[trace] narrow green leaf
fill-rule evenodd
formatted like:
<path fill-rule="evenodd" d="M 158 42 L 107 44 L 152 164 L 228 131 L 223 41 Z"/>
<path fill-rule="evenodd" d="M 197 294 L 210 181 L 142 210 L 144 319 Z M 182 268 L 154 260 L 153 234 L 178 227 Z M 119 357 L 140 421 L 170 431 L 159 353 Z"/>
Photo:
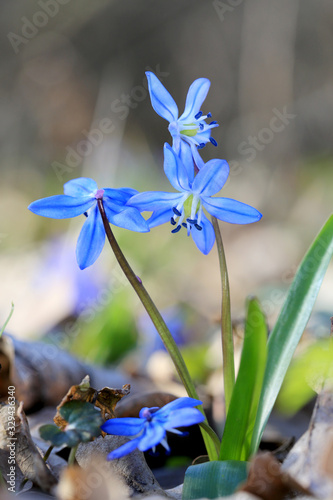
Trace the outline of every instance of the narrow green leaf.
<path fill-rule="evenodd" d="M 205 498 L 212 499 L 231 495 L 241 483 L 245 481 L 247 477 L 247 462 L 241 461 L 213 461 L 191 466 L 186 471 L 183 488 L 182 500 L 192 500 Z"/>
<path fill-rule="evenodd" d="M 248 302 L 247 307 L 247 316 L 245 325 L 244 340 L 240 365 L 230 404 L 223 435 L 220 452 L 220 460 L 247 460 L 250 446 L 259 399 L 261 391 L 266 362 L 267 340 L 267 328 L 265 318 L 258 301 L 252 297 Z"/>
<path fill-rule="evenodd" d="M 257 452 L 263 431 L 277 397 L 292 357 L 308 321 L 333 252 L 333 216 L 331 216 L 324 225 L 303 259 L 292 283 L 277 322 L 269 338 L 266 369 L 251 446 L 251 453 Z"/>

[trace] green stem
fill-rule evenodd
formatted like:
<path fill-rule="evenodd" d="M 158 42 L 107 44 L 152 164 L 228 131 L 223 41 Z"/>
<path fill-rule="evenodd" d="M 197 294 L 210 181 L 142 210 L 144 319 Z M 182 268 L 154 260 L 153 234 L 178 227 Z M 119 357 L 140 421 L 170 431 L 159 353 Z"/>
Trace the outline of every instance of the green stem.
<path fill-rule="evenodd" d="M 173 362 L 179 376 L 189 396 L 195 399 L 199 399 L 192 380 L 180 351 L 160 313 L 150 296 L 143 285 L 141 279 L 135 274 L 121 250 L 114 236 L 105 213 L 103 202 L 101 199 L 97 199 L 98 205 L 102 218 L 106 234 L 111 247 L 120 266 L 126 277 L 132 286 L 146 310 L 158 332 Z M 218 454 L 213 440 L 207 432 L 201 429 L 202 434 L 210 460 L 217 460 Z M 203 409 L 200 405 L 199 409 L 204 415 L 207 426 L 209 425 Z"/>
<path fill-rule="evenodd" d="M 222 291 L 221 325 L 222 343 L 223 369 L 226 414 L 228 413 L 231 397 L 235 382 L 234 355 L 233 337 L 230 306 L 230 294 L 228 274 L 222 238 L 217 219 L 212 216 L 212 221 L 215 233 L 219 259 L 220 267 Z"/>
<path fill-rule="evenodd" d="M 14 305 L 13 302 L 11 305 L 11 309 L 9 314 L 5 322 L 0 331 L 0 339 L 5 329 L 11 318 L 14 311 Z"/>
<path fill-rule="evenodd" d="M 69 455 L 68 462 L 68 466 L 70 466 L 74 465 L 75 461 L 75 457 L 77 449 L 78 449 L 78 445 L 72 447 Z"/>
<path fill-rule="evenodd" d="M 46 462 L 50 455 L 54 447 L 54 445 L 50 445 L 46 452 L 45 453 L 43 457 L 43 461 Z"/>

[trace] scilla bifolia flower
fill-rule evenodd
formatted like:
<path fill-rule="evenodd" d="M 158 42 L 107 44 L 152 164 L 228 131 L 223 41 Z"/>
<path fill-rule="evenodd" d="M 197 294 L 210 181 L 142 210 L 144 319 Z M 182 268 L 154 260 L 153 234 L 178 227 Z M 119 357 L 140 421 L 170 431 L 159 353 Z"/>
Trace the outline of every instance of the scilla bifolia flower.
<path fill-rule="evenodd" d="M 98 189 L 96 182 L 89 178 L 84 177 L 68 181 L 64 186 L 64 195 L 57 195 L 38 200 L 30 204 L 28 208 L 35 214 L 56 219 L 62 219 L 74 217 L 84 214 L 86 218 L 78 239 L 76 250 L 76 256 L 79 267 L 83 269 L 93 264 L 101 253 L 105 242 L 105 231 L 97 203 L 97 199 L 102 199 L 106 215 L 110 223 L 120 227 L 139 232 L 149 232 L 149 226 L 137 209 L 126 206 L 126 202 L 138 191 L 128 188 L 113 189 L 109 188 Z"/>
<path fill-rule="evenodd" d="M 205 78 L 200 78 L 194 81 L 190 87 L 187 95 L 184 113 L 179 117 L 178 107 L 173 98 L 158 79 L 152 72 L 146 72 L 150 96 L 152 105 L 157 114 L 169 121 L 169 131 L 173 139 L 173 147 L 178 156 L 180 156 L 188 171 L 189 180 L 192 181 L 194 176 L 193 159 L 196 165 L 200 170 L 204 164 L 197 150 L 204 147 L 206 143 L 210 141 L 215 147 L 218 143 L 210 136 L 211 129 L 218 126 L 216 120 L 206 124 L 206 119 L 211 117 L 211 112 L 204 116 L 201 110 L 201 106 L 207 95 L 210 85 L 210 81 Z"/>
<path fill-rule="evenodd" d="M 166 438 L 166 431 L 172 432 L 178 434 L 183 434 L 175 428 L 189 426 L 202 422 L 204 420 L 204 416 L 199 410 L 193 407 L 203 404 L 201 401 L 187 397 L 181 397 L 167 404 L 161 408 L 155 407 L 149 408 L 145 407 L 140 410 L 139 418 L 129 417 L 108 419 L 100 428 L 108 434 L 126 436 L 130 438 L 128 442 L 111 452 L 108 456 L 108 460 L 119 458 L 133 451 L 137 448 L 141 451 L 146 451 L 151 448 L 155 448 L 160 442 L 169 452 L 169 447 Z"/>
<path fill-rule="evenodd" d="M 163 192 L 144 192 L 133 196 L 127 203 L 141 211 L 153 211 L 152 216 L 148 219 L 149 227 L 154 227 L 169 221 L 174 227 L 171 233 L 176 233 L 185 227 L 187 235 L 191 235 L 199 250 L 205 254 L 209 253 L 215 241 L 215 233 L 212 225 L 204 213 L 203 208 L 211 215 L 223 221 L 235 224 L 246 224 L 258 221 L 262 216 L 256 209 L 248 205 L 232 199 L 212 196 L 221 190 L 226 181 L 229 174 L 229 164 L 224 160 L 213 159 L 204 164 L 192 181 L 182 161 L 169 144 L 164 144 L 164 170 L 171 184 L 179 192 L 175 193 Z"/>

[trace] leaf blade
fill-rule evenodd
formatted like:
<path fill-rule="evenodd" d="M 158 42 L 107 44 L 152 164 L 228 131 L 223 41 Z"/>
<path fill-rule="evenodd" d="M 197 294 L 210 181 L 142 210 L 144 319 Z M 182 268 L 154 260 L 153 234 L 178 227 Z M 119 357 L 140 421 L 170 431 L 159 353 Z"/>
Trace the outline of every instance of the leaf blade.
<path fill-rule="evenodd" d="M 251 446 L 251 453 L 255 453 L 258 448 L 263 431 L 273 407 L 292 357 L 308 321 L 326 271 L 333 254 L 333 215 L 331 215 L 315 239 L 302 261 L 291 285 L 280 314 L 268 341 L 268 354 L 265 374 Z"/>

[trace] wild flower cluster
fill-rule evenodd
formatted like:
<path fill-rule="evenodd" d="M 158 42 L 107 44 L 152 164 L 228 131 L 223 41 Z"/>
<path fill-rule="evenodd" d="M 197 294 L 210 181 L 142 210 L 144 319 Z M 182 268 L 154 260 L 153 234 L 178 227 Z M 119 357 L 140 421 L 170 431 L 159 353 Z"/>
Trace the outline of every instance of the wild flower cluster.
<path fill-rule="evenodd" d="M 57 195 L 38 200 L 30 204 L 29 209 L 36 214 L 57 219 L 69 218 L 84 214 L 87 218 L 79 235 L 76 251 L 78 266 L 83 269 L 93 264 L 101 253 L 105 242 L 105 231 L 97 200 L 102 200 L 109 223 L 132 231 L 147 232 L 153 227 L 168 222 L 172 225 L 171 233 L 177 233 L 184 227 L 188 236 L 191 235 L 198 249 L 204 254 L 208 254 L 214 245 L 215 237 L 213 226 L 205 214 L 204 209 L 211 215 L 223 221 L 235 224 L 248 224 L 259 220 L 262 216 L 255 208 L 235 200 L 214 196 L 222 189 L 229 175 L 229 164 L 224 160 L 214 159 L 204 163 L 199 152 L 208 142 L 217 147 L 217 142 L 211 136 L 211 130 L 219 125 L 214 121 L 207 122 L 211 117 L 211 112 L 204 116 L 201 107 L 210 87 L 210 81 L 204 77 L 194 81 L 189 89 L 183 114 L 179 117 L 178 107 L 172 97 L 155 75 L 151 72 L 146 72 L 152 107 L 160 116 L 170 122 L 168 128 L 172 137 L 172 146 L 166 143 L 164 147 L 164 172 L 176 192 L 166 192 L 160 191 L 139 193 L 131 188 L 99 188 L 93 179 L 80 177 L 64 184 L 64 195 Z M 147 220 L 140 213 L 153 212 Z"/>

